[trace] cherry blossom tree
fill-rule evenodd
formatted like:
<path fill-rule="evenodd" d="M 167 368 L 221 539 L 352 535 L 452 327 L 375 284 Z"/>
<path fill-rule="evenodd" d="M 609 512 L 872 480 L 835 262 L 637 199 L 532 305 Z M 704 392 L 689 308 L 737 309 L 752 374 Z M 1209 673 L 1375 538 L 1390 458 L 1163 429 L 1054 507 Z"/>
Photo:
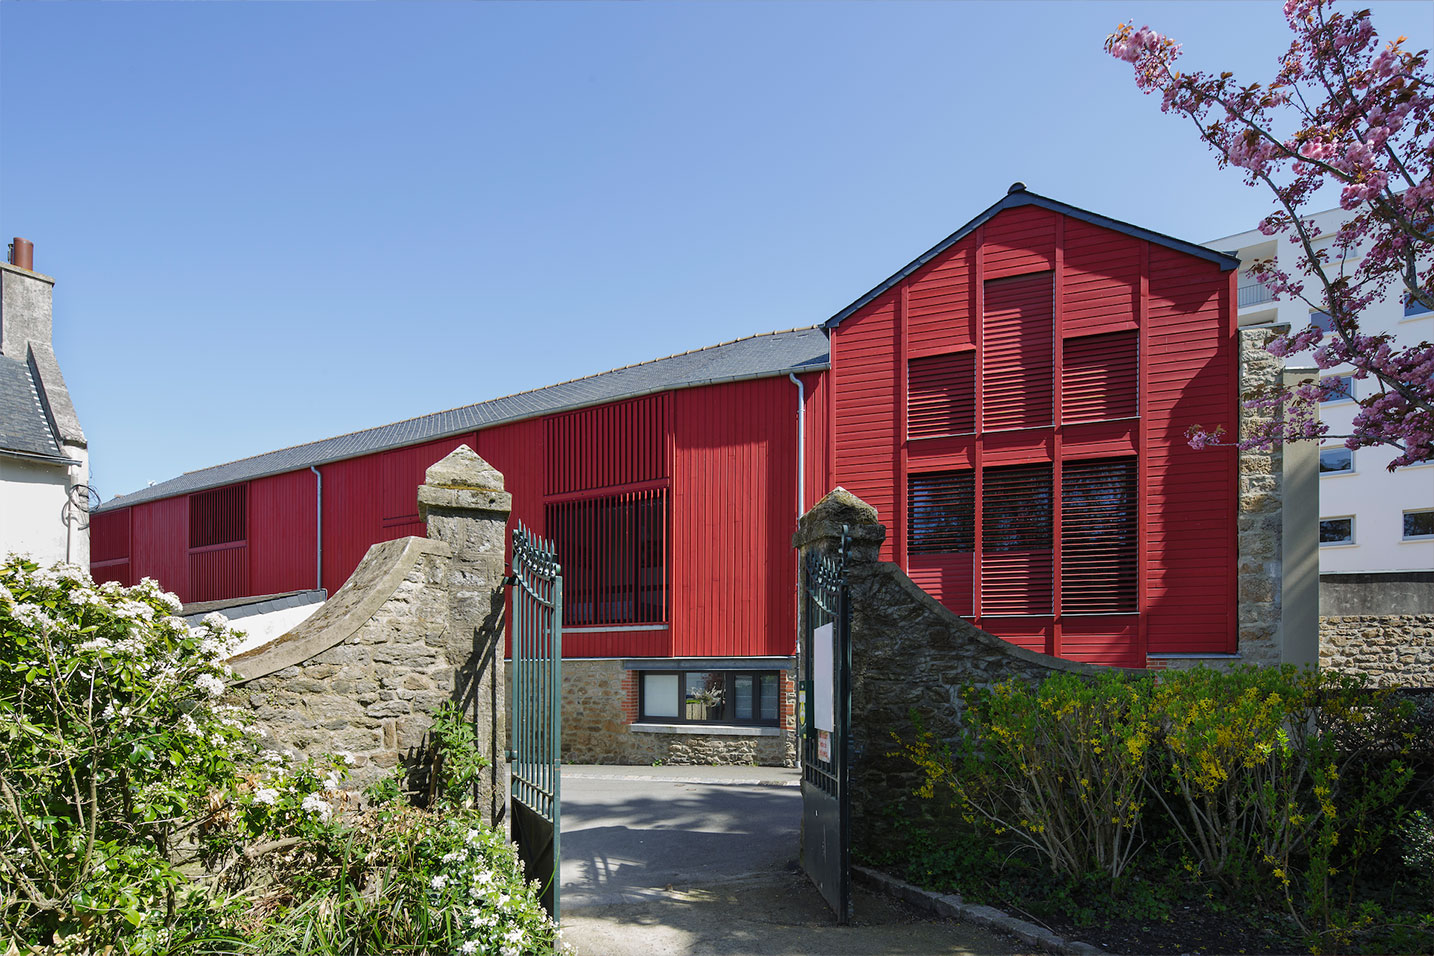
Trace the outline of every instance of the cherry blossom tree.
<path fill-rule="evenodd" d="M 1318 418 L 1318 401 L 1339 391 L 1338 378 L 1257 389 L 1245 395 L 1246 406 L 1263 422 L 1239 441 L 1240 447 L 1269 448 L 1280 441 L 1342 439 L 1347 447 L 1389 446 L 1398 452 L 1389 469 L 1434 460 L 1434 345 L 1397 343 L 1389 336 L 1360 330 L 1362 310 L 1393 291 L 1434 310 L 1434 83 L 1428 71 L 1428 51 L 1409 52 L 1404 37 L 1381 44 L 1367 10 L 1350 13 L 1335 10 L 1332 0 L 1287 0 L 1283 9 L 1294 37 L 1270 83 L 1240 84 L 1231 73 L 1182 72 L 1175 67 L 1182 47 L 1148 27 L 1123 24 L 1105 41 L 1108 53 L 1133 65 L 1138 88 L 1162 95 L 1161 110 L 1188 116 L 1223 167 L 1239 168 L 1249 185 L 1270 190 L 1277 208 L 1258 225 L 1265 235 L 1283 234 L 1299 247 L 1298 270 L 1284 272 L 1273 261 L 1257 262 L 1250 269 L 1276 296 L 1297 298 L 1330 317 L 1328 332 L 1314 325 L 1275 337 L 1266 348 L 1281 357 L 1311 350 L 1318 369 L 1349 366 L 1354 379 L 1375 381 L 1373 393 L 1360 399 L 1350 435 L 1331 435 Z M 1347 218 L 1328 243 L 1321 243 L 1310 209 L 1326 185 L 1337 185 Z M 1194 428 L 1188 437 L 1196 448 L 1219 441 L 1220 433 Z"/>

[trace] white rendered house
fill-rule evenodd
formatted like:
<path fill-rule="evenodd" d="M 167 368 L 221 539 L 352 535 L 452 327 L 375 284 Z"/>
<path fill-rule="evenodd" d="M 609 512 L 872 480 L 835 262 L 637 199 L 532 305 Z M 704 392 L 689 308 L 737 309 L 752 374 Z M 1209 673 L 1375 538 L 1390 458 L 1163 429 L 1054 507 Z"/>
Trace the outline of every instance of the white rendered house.
<path fill-rule="evenodd" d="M 52 347 L 52 294 L 55 279 L 33 271 L 33 245 L 16 238 L 7 261 L 0 264 L 0 555 L 12 552 L 27 553 L 42 564 L 64 561 L 84 567 L 89 567 L 87 445 Z"/>
<path fill-rule="evenodd" d="M 1327 439 L 1320 448 L 1320 568 L 1322 573 L 1434 570 L 1434 464 L 1406 467 L 1392 474 L 1386 469 L 1395 453 L 1380 448 L 1346 449 L 1340 439 Z M 1434 313 L 1406 300 L 1401 291 L 1392 289 L 1384 299 L 1371 304 L 1360 317 L 1361 330 L 1367 333 L 1388 332 L 1405 345 L 1434 340 Z M 1270 291 L 1242 269 L 1239 285 L 1238 320 L 1241 328 L 1285 323 L 1295 332 L 1310 324 L 1313 310 L 1302 299 L 1275 301 Z M 1236 254 L 1245 265 L 1273 258 L 1284 272 L 1296 274 L 1300 248 L 1285 235 L 1267 236 L 1255 229 L 1205 243 L 1210 248 Z M 1357 405 L 1350 399 L 1322 402 L 1321 417 L 1332 435 L 1348 434 Z M 1338 207 L 1313 216 L 1319 236 L 1315 246 L 1330 243 L 1347 213 Z M 1373 377 L 1360 382 L 1344 377 L 1347 392 L 1359 399 L 1379 388 Z M 1340 367 L 1319 373 L 1324 379 L 1340 375 Z M 1290 365 L 1314 365 L 1297 357 Z"/>

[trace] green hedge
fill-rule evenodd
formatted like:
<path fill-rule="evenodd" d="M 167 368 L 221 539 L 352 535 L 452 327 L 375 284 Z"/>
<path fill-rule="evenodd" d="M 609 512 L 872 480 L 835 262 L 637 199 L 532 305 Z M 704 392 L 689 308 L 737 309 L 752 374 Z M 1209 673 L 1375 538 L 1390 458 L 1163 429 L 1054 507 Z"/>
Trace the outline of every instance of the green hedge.
<path fill-rule="evenodd" d="M 1096 885 L 1117 900 L 1134 885 L 1166 884 L 1168 897 L 1196 885 L 1213 899 L 1262 908 L 1278 907 L 1315 951 L 1343 950 L 1378 938 L 1377 946 L 1422 946 L 1434 931 L 1434 876 L 1419 842 L 1429 840 L 1427 818 L 1418 815 L 1429 798 L 1428 728 L 1419 726 L 1411 703 L 1392 690 L 1374 690 L 1354 677 L 1288 668 L 1217 670 L 1202 668 L 1144 677 L 1108 676 L 1095 680 L 1059 673 L 1035 687 L 1015 681 L 964 691 L 963 735 L 943 742 L 924 732 L 902 749 L 926 777 L 915 814 L 921 854 L 944 861 L 924 875 L 967 887 L 1022 862 L 1063 881 Z"/>

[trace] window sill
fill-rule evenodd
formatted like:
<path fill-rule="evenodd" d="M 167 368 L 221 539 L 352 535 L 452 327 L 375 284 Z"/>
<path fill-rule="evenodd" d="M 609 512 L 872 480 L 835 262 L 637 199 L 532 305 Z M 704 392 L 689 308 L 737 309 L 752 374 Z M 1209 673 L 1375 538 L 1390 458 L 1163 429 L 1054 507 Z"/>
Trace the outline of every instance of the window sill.
<path fill-rule="evenodd" d="M 772 726 L 755 726 L 708 724 L 663 724 L 647 722 L 629 724 L 629 731 L 636 733 L 657 733 L 726 736 L 781 736 L 784 732 L 783 728 Z"/>

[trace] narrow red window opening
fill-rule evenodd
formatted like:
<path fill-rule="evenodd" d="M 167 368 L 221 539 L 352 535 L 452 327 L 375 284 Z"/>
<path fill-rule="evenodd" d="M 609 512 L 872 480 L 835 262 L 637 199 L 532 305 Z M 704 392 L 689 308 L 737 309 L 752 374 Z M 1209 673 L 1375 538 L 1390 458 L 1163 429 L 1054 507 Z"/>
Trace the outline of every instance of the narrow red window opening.
<path fill-rule="evenodd" d="M 1062 471 L 1062 613 L 1070 614 L 1127 613 L 1137 611 L 1138 579 L 1137 464 L 1134 458 L 1067 462 Z"/>
<path fill-rule="evenodd" d="M 615 626 L 666 623 L 668 616 L 668 512 L 667 489 L 661 488 L 608 496 L 547 503 L 545 510 L 546 529 L 556 544 L 564 579 L 564 624 L 574 626 Z"/>
<path fill-rule="evenodd" d="M 910 359 L 908 366 L 908 438 L 920 439 L 972 433 L 975 429 L 974 350 Z"/>
<path fill-rule="evenodd" d="M 987 469 L 982 476 L 982 538 L 981 575 L 982 613 L 990 616 L 1007 615 L 1052 614 L 1054 593 L 1053 538 L 1053 470 L 1050 464 Z"/>
<path fill-rule="evenodd" d="M 242 542 L 247 538 L 247 484 L 239 484 L 191 495 L 189 499 L 190 512 L 189 533 L 191 549 Z"/>
<path fill-rule="evenodd" d="M 1043 273 L 985 282 L 983 369 L 983 430 L 1046 427 L 1053 425 L 1054 387 L 1054 318 L 1052 273 Z"/>
<path fill-rule="evenodd" d="M 1065 424 L 1133 417 L 1137 414 L 1138 382 L 1138 332 L 1130 330 L 1104 334 L 1066 338 L 1063 343 L 1062 394 L 1062 418 Z"/>

